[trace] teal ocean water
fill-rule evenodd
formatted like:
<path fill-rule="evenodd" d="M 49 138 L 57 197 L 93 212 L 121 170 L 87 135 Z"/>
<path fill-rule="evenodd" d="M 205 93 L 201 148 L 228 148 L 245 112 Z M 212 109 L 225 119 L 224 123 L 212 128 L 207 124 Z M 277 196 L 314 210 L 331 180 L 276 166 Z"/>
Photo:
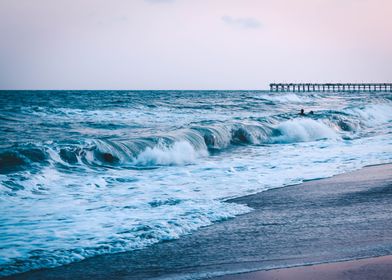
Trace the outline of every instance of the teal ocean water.
<path fill-rule="evenodd" d="M 251 207 L 225 201 L 232 198 L 354 170 L 372 164 L 392 162 L 392 97 L 390 93 L 273 93 L 264 91 L 1 91 L 0 99 L 0 277 L 35 269 L 59 266 L 94 256 L 141 249 L 160 242 L 179 238 L 200 228 L 252 211 Z M 300 108 L 305 108 L 305 116 L 299 114 Z"/>

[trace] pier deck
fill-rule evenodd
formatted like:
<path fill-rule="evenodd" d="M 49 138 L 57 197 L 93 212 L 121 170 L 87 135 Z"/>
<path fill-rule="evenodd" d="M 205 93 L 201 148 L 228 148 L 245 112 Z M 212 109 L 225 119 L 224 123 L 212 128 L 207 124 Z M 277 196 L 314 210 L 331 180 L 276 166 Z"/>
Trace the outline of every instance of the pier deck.
<path fill-rule="evenodd" d="M 354 91 L 367 92 L 392 92 L 392 83 L 270 83 L 270 91 L 275 92 L 350 92 Z"/>

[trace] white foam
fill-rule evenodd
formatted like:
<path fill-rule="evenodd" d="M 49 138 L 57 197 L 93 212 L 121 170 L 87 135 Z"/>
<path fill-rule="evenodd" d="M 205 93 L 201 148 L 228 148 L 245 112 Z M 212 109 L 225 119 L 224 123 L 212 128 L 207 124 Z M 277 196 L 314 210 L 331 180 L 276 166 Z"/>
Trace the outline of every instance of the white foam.
<path fill-rule="evenodd" d="M 1 245 L 5 247 L 0 256 L 0 263 L 5 270 L 0 271 L 0 276 L 45 267 L 53 267 L 81 260 L 87 257 L 108 253 L 113 253 L 139 249 L 164 240 L 176 239 L 201 227 L 210 225 L 214 222 L 226 219 L 252 211 L 248 206 L 201 199 L 192 200 L 181 201 L 178 205 L 160 206 L 153 208 L 139 205 L 139 209 L 120 208 L 116 209 L 111 205 L 112 210 L 108 212 L 106 208 L 102 207 L 93 212 L 89 211 L 84 212 L 82 216 L 76 211 L 68 210 L 61 206 L 51 209 L 50 219 L 43 219 L 39 221 L 44 230 L 26 225 L 20 224 L 20 229 L 26 231 L 23 236 L 2 235 L 6 239 Z M 14 258 L 25 261 L 24 266 L 12 266 Z M 54 214 L 60 218 L 63 211 L 64 224 L 56 223 Z M 39 255 L 33 252 L 38 247 L 40 251 Z M 81 205 L 74 204 L 73 208 L 80 208 Z M 11 245 L 17 243 L 20 247 L 16 248 Z M 69 207 L 71 201 L 64 201 Z M 93 203 L 88 209 L 92 207 L 97 203 Z M 42 205 L 34 204 L 36 206 L 42 207 Z M 35 220 L 31 215 L 30 220 Z M 4 230 L 8 231 L 8 225 Z M 116 217 L 115 222 L 112 217 Z"/>
<path fill-rule="evenodd" d="M 374 126 L 392 121 L 392 104 L 388 103 L 382 103 L 378 104 L 368 105 L 362 108 L 356 108 L 348 109 L 347 112 L 354 115 L 358 116 L 369 126 Z"/>
<path fill-rule="evenodd" d="M 263 96 L 265 99 L 272 101 L 276 101 L 282 103 L 298 103 L 307 102 L 311 100 L 310 98 L 304 96 L 300 96 L 294 93 L 286 93 L 288 94 L 278 95 L 272 95 L 270 94 Z"/>
<path fill-rule="evenodd" d="M 166 146 L 162 144 L 160 144 L 152 148 L 148 147 L 142 152 L 140 153 L 134 161 L 134 164 L 139 165 L 147 166 L 162 165 L 183 165 L 195 163 L 198 157 L 207 155 L 207 151 L 203 150 L 197 151 L 189 142 L 185 141 L 179 141 L 170 146 Z"/>
<path fill-rule="evenodd" d="M 279 124 L 276 128 L 282 135 L 273 138 L 274 142 L 282 143 L 304 142 L 309 141 L 313 141 L 323 139 L 334 139 L 338 138 L 337 133 L 331 128 L 322 122 L 307 118 L 302 118 L 298 119 L 295 119 L 283 122 L 284 123 Z"/>

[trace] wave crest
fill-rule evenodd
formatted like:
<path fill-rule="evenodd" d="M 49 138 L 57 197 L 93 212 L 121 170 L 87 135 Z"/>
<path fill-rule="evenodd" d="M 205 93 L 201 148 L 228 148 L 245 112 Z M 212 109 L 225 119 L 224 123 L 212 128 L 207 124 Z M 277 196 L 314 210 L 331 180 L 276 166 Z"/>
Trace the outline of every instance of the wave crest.
<path fill-rule="evenodd" d="M 185 141 L 181 141 L 179 142 L 175 142 L 172 146 L 168 146 L 163 144 L 153 147 L 147 147 L 144 151 L 139 154 L 133 162 L 136 165 L 146 166 L 163 165 L 183 165 L 190 164 L 195 162 L 198 157 L 207 155 L 207 150 L 201 150 L 197 151 L 189 142 Z"/>
<path fill-rule="evenodd" d="M 222 123 L 194 126 L 169 132 L 163 135 L 154 135 L 126 140 L 109 140 L 105 139 L 85 140 L 78 142 L 42 144 L 28 144 L 22 147 L 12 147 L 0 152 L 0 173 L 5 174 L 21 171 L 27 168 L 44 166 L 53 161 L 59 164 L 72 165 L 80 164 L 92 167 L 101 166 L 107 167 L 119 165 L 130 166 L 146 166 L 183 165 L 195 163 L 201 157 L 206 156 L 210 152 L 223 150 L 232 145 L 252 145 L 290 143 L 312 141 L 323 139 L 337 139 L 341 136 L 345 139 L 349 139 L 369 127 L 377 128 L 381 124 L 387 124 L 392 121 L 392 104 L 388 102 L 356 108 L 347 108 L 342 111 L 321 111 L 310 117 L 300 117 L 296 116 L 288 120 L 286 115 L 282 117 L 272 117 L 247 123 L 239 122 L 226 124 Z"/>
<path fill-rule="evenodd" d="M 383 103 L 385 104 L 376 104 L 370 105 L 360 108 L 353 108 L 346 110 L 352 115 L 358 117 L 368 126 L 372 127 L 373 126 L 385 123 L 392 121 L 392 104 L 388 103 Z"/>
<path fill-rule="evenodd" d="M 338 138 L 337 133 L 331 128 L 322 122 L 311 119 L 304 119 L 289 120 L 282 123 L 277 126 L 276 130 L 277 136 L 273 138 L 273 142 L 278 143 L 283 143 L 302 142 L 319 140 L 324 139 L 334 139 Z"/>

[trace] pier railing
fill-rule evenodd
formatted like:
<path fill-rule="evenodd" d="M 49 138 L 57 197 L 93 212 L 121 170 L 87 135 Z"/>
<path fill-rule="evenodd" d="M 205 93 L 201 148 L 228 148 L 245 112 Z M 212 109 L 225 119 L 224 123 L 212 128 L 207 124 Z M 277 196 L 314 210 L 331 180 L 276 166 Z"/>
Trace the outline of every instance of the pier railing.
<path fill-rule="evenodd" d="M 275 92 L 350 92 L 354 91 L 367 92 L 392 92 L 392 83 L 323 83 L 325 84 L 317 83 L 270 83 L 270 91 Z"/>

